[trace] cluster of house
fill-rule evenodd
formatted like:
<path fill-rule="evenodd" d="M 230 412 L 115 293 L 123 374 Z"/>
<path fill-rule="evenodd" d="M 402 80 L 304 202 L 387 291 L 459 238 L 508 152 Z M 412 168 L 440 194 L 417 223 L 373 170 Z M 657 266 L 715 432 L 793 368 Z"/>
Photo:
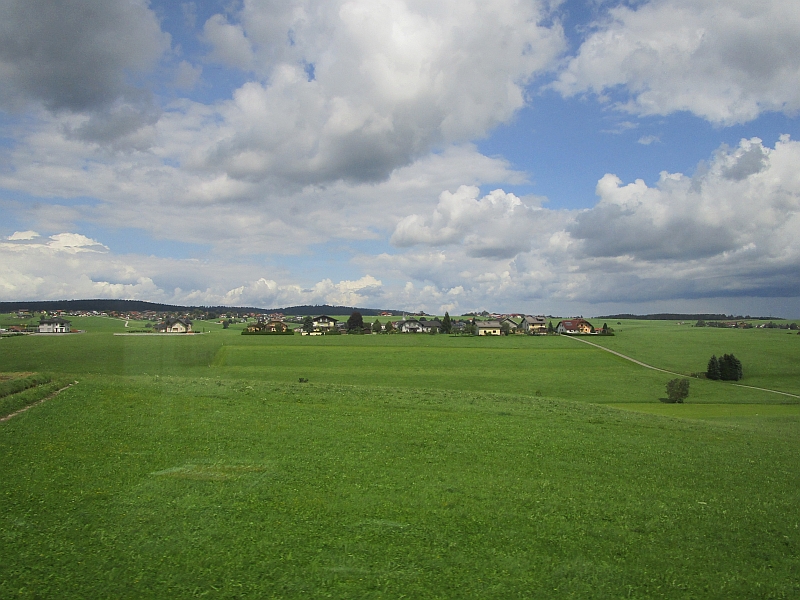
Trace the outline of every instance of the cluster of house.
<path fill-rule="evenodd" d="M 555 332 L 565 334 L 592 334 L 597 332 L 589 322 L 581 318 L 562 320 L 554 328 L 543 315 L 536 316 L 526 315 L 517 320 L 510 317 L 482 320 L 475 319 L 465 320 L 452 320 L 450 329 L 455 333 L 469 332 L 479 336 L 498 336 L 513 333 L 533 335 L 542 335 Z M 386 331 L 389 322 L 393 330 L 400 333 L 438 333 L 444 330 L 443 322 L 436 318 L 405 318 L 380 324 L 382 331 Z M 323 335 L 327 333 L 347 333 L 347 323 L 327 315 L 321 315 L 311 318 L 311 328 L 300 327 L 296 329 L 303 335 Z M 257 321 L 246 326 L 245 333 L 287 333 L 290 329 L 288 324 L 281 320 L 271 319 Z M 372 330 L 372 325 L 364 324 Z"/>

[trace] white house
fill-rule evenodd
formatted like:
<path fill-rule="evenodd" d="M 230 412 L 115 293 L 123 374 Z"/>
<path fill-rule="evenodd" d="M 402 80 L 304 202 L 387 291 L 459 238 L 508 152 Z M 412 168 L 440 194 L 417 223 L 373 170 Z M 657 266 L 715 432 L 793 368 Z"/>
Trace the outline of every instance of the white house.
<path fill-rule="evenodd" d="M 71 322 L 59 317 L 47 319 L 42 318 L 39 323 L 38 330 L 39 333 L 69 333 L 70 331 Z"/>
<path fill-rule="evenodd" d="M 423 327 L 419 320 L 413 319 L 409 319 L 407 320 L 400 321 L 395 324 L 397 330 L 402 333 L 419 333 L 423 332 Z"/>

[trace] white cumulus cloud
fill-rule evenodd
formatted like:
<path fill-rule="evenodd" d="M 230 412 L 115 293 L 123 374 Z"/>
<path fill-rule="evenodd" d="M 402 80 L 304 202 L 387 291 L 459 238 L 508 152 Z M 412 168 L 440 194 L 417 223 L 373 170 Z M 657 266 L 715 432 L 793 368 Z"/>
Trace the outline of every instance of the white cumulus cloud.
<path fill-rule="evenodd" d="M 800 45 L 800 3 L 784 0 L 653 0 L 649 2 L 614 7 L 582 44 L 577 55 L 567 65 L 554 87 L 565 95 L 592 92 L 599 95 L 614 94 L 620 86 L 628 93 L 618 100 L 622 108 L 639 115 L 664 115 L 679 111 L 689 111 L 715 124 L 728 125 L 750 121 L 766 111 L 783 111 L 790 114 L 800 110 L 800 54 L 793 50 Z"/>

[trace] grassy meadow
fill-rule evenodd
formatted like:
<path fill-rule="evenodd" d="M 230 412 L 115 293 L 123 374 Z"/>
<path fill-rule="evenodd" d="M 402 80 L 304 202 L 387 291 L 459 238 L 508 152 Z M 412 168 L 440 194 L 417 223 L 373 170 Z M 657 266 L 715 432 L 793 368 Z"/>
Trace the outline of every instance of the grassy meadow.
<path fill-rule="evenodd" d="M 686 405 L 659 403 L 669 376 L 564 337 L 336 336 L 240 336 L 240 329 L 204 324 L 208 334 L 191 336 L 121 336 L 125 322 L 89 317 L 78 326 L 84 334 L 0 338 L 0 373 L 48 372 L 53 382 L 80 381 L 50 400 L 0 424 L 0 598 L 146 597 L 521 598 L 788 598 L 800 596 L 800 399 L 694 378 Z M 704 370 L 709 354 L 735 353 L 744 363 L 744 384 L 799 393 L 800 336 L 777 330 L 723 330 L 626 320 L 615 337 L 591 340 L 655 366 L 687 373 Z"/>

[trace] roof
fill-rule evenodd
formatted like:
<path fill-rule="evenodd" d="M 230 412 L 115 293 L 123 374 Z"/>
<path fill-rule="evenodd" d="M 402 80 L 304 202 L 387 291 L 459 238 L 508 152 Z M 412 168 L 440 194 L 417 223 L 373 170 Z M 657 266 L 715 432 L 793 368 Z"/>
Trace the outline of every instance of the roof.
<path fill-rule="evenodd" d="M 522 320 L 522 324 L 545 324 L 547 319 L 543 316 L 536 316 L 526 315 Z"/>
<path fill-rule="evenodd" d="M 338 322 L 338 320 L 332 317 L 325 315 L 321 315 L 316 317 L 315 317 L 311 320 L 316 321 L 320 321 L 325 320 L 333 322 Z"/>
<path fill-rule="evenodd" d="M 427 320 L 425 321 L 420 321 L 420 324 L 426 327 L 437 327 L 441 328 L 442 327 L 442 323 L 438 320 Z"/>
<path fill-rule="evenodd" d="M 502 326 L 498 320 L 487 320 L 485 321 L 477 321 L 476 326 L 480 328 L 499 328 Z"/>
<path fill-rule="evenodd" d="M 58 317 L 47 319 L 41 318 L 39 324 L 70 324 L 71 321 Z"/>
<path fill-rule="evenodd" d="M 193 322 L 187 318 L 178 318 L 170 317 L 164 320 L 165 325 L 168 326 L 174 325 L 176 323 L 180 323 L 188 327 Z"/>
<path fill-rule="evenodd" d="M 574 330 L 578 329 L 582 325 L 586 325 L 589 327 L 593 327 L 590 323 L 584 319 L 580 318 L 576 319 L 562 320 L 558 325 L 563 325 L 563 328 L 569 330 Z"/>

